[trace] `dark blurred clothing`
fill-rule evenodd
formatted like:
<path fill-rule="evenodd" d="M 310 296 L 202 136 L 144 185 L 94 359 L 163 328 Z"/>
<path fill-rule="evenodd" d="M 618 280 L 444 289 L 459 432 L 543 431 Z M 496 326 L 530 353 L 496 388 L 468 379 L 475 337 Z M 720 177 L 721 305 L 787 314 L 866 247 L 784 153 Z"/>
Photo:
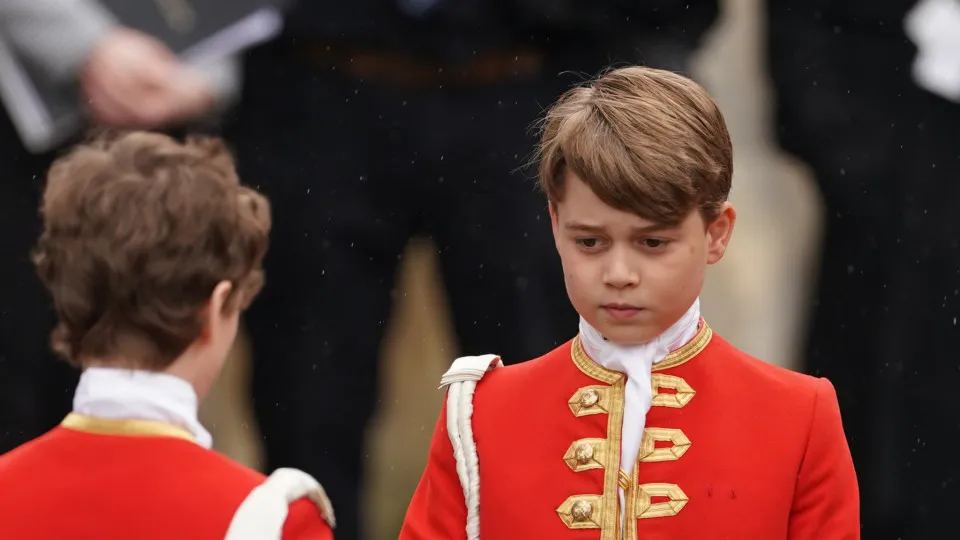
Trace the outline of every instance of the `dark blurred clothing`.
<path fill-rule="evenodd" d="M 276 225 L 267 262 L 268 285 L 246 318 L 253 342 L 255 411 L 264 435 L 269 468 L 296 465 L 321 480 L 338 510 L 337 540 L 360 539 L 365 433 L 379 394 L 378 351 L 391 308 L 395 275 L 408 238 L 423 234 L 435 242 L 462 354 L 499 353 L 508 364 L 539 356 L 576 334 L 577 317 L 565 296 L 562 271 L 554 251 L 544 197 L 536 191 L 531 170 L 522 167 L 532 155 L 537 136 L 529 127 L 545 108 L 569 86 L 615 61 L 640 62 L 679 69 L 716 13 L 716 2 L 676 4 L 653 19 L 636 20 L 631 36 L 578 16 L 549 16 L 528 10 L 563 8 L 564 2 L 447 0 L 418 20 L 389 0 L 348 2 L 303 2 L 282 39 L 248 56 L 244 97 L 230 132 L 244 179 L 258 186 L 272 198 Z"/>
<path fill-rule="evenodd" d="M 49 346 L 49 337 L 54 325 L 55 318 L 48 296 L 35 272 L 30 256 L 41 229 L 38 208 L 46 171 L 53 155 L 34 156 L 25 150 L 7 116 L 0 113 L 0 238 L 0 455 L 59 424 L 70 408 L 78 373 L 64 362 L 57 362 Z"/>
<path fill-rule="evenodd" d="M 350 2 L 334 2 L 327 0 L 301 0 L 289 18 L 286 33 L 289 37 L 359 45 L 387 50 L 400 50 L 437 61 L 457 62 L 481 52 L 533 47 L 562 61 L 561 70 L 585 69 L 590 73 L 613 61 L 640 63 L 646 58 L 661 64 L 669 56 L 675 57 L 678 69 L 719 14 L 717 1 L 650 0 L 639 2 L 627 0 L 414 0 L 354 0 Z M 418 17 L 403 6 L 432 4 L 432 8 Z"/>
<path fill-rule="evenodd" d="M 915 49 L 903 32 L 903 19 L 914 1 L 829 1 L 771 0 L 769 18 L 769 64 L 778 97 L 777 122 L 780 143 L 812 166 L 824 195 L 826 224 L 820 276 L 808 345 L 808 371 L 830 378 L 836 385 L 861 487 L 864 540 L 929 539 L 953 534 L 952 509 L 960 505 L 960 469 L 954 456 L 960 429 L 960 372 L 955 344 L 960 337 L 960 181 L 960 106 L 923 91 L 910 78 Z"/>

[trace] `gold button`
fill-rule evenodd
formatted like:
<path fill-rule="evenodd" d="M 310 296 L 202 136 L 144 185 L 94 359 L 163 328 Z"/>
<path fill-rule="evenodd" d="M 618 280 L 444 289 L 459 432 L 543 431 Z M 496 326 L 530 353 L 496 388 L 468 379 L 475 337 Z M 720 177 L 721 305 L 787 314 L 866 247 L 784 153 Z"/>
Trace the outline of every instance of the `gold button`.
<path fill-rule="evenodd" d="M 588 521 L 592 518 L 593 506 L 589 501 L 579 500 L 574 503 L 571 512 L 574 523 L 580 523 Z"/>
<path fill-rule="evenodd" d="M 592 407 L 598 403 L 599 399 L 599 393 L 594 389 L 586 389 L 581 396 L 580 401 L 580 405 L 584 408 L 588 408 Z"/>
<path fill-rule="evenodd" d="M 583 443 L 578 445 L 575 451 L 575 457 L 577 462 L 582 465 L 588 464 L 592 459 L 595 452 L 594 448 L 591 444 L 587 443 Z"/>

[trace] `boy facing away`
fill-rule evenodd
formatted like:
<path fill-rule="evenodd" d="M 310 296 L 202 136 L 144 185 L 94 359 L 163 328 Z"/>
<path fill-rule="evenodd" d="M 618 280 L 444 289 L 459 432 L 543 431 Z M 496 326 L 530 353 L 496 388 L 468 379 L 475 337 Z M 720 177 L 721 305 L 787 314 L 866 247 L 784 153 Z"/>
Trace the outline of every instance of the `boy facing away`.
<path fill-rule="evenodd" d="M 330 540 L 332 511 L 320 485 L 305 473 L 287 468 L 267 478 L 210 450 L 211 436 L 197 420 L 197 407 L 218 376 L 235 339 L 242 310 L 252 301 L 263 283 L 262 260 L 267 248 L 271 212 L 266 199 L 240 184 L 231 159 L 220 140 L 208 139 L 180 143 L 161 135 L 140 132 L 108 137 L 80 146 L 57 161 L 50 170 L 42 204 L 44 228 L 34 255 L 39 275 L 51 293 L 59 322 L 51 340 L 55 349 L 83 371 L 74 399 L 74 409 L 58 428 L 0 457 L 0 539 L 95 540 L 245 539 Z"/>
<path fill-rule="evenodd" d="M 442 379 L 449 392 L 433 437 L 428 462 L 405 519 L 400 540 L 651 539 L 850 540 L 859 538 L 858 488 L 834 389 L 827 380 L 804 376 L 749 357 L 715 334 L 700 316 L 699 296 L 707 266 L 723 258 L 737 215 L 728 200 L 733 166 L 731 141 L 719 109 L 701 86 L 679 75 L 652 69 L 633 67 L 610 71 L 589 85 L 568 91 L 546 114 L 540 151 L 540 183 L 548 198 L 552 224 L 571 302 L 582 317 L 578 336 L 539 359 L 504 368 L 495 356 L 459 358 Z"/>

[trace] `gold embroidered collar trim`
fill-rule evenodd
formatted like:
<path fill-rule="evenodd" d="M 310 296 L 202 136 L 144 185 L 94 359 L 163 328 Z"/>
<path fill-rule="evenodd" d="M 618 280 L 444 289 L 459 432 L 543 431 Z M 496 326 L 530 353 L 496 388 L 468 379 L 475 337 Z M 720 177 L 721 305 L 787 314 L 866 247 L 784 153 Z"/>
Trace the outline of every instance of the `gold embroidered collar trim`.
<path fill-rule="evenodd" d="M 193 435 L 187 430 L 178 426 L 157 421 L 134 419 L 110 419 L 94 417 L 75 413 L 71 413 L 60 423 L 62 427 L 82 432 L 103 435 L 110 435 L 144 437 L 169 437 L 195 441 Z"/>
<path fill-rule="evenodd" d="M 712 339 L 713 331 L 702 318 L 697 333 L 688 343 L 668 354 L 661 362 L 653 365 L 652 371 L 660 371 L 676 367 L 687 362 L 703 351 Z M 623 378 L 623 374 L 603 367 L 590 358 L 583 348 L 579 334 L 573 341 L 571 351 L 572 360 L 579 369 L 589 377 L 609 384 L 613 384 Z"/>

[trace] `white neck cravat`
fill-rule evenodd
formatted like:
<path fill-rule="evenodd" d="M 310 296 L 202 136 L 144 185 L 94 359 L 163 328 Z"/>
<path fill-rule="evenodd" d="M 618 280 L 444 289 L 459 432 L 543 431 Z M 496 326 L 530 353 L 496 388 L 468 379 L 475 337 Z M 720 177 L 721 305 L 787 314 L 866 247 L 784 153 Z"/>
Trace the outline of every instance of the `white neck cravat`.
<path fill-rule="evenodd" d="M 187 382 L 171 375 L 147 371 L 98 367 L 86 369 L 81 376 L 74 398 L 73 412 L 94 417 L 112 419 L 137 419 L 163 422 L 181 427 L 191 432 L 199 445 L 210 449 L 212 445 L 212 436 L 198 420 L 198 399 L 192 386 Z"/>
<path fill-rule="evenodd" d="M 623 373 L 627 376 L 624 404 L 624 413 L 621 440 L 621 469 L 630 475 L 638 457 L 645 425 L 645 417 L 652 404 L 651 374 L 653 365 L 665 359 L 668 354 L 686 344 L 696 335 L 700 318 L 700 304 L 698 298 L 682 317 L 663 333 L 644 344 L 624 346 L 607 340 L 581 317 L 579 330 L 581 342 L 585 352 L 598 364 L 610 370 Z M 622 507 L 624 495 L 621 488 L 620 497 Z"/>

